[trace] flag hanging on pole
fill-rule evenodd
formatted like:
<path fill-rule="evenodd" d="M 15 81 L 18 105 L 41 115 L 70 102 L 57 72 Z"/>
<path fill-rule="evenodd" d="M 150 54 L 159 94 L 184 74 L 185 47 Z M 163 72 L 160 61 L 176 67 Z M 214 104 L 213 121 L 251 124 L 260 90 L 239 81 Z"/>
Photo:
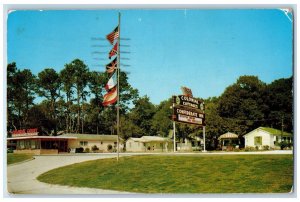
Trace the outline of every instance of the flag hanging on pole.
<path fill-rule="evenodd" d="M 118 43 L 119 42 L 115 43 L 114 47 L 112 49 L 109 53 L 109 59 L 112 59 L 110 58 L 118 53 Z"/>
<path fill-rule="evenodd" d="M 104 98 L 102 104 L 103 106 L 107 106 L 116 102 L 117 100 L 117 87 L 114 88 L 106 94 L 105 93 Z"/>
<path fill-rule="evenodd" d="M 114 72 L 114 71 L 117 67 L 117 56 L 115 59 L 108 64 L 106 66 L 106 72 L 110 74 Z"/>
<path fill-rule="evenodd" d="M 117 85 L 117 73 L 115 72 L 111 77 L 105 87 L 105 88 L 107 91 L 111 89 Z"/>
<path fill-rule="evenodd" d="M 111 33 L 106 36 L 107 40 L 111 43 L 109 44 L 113 44 L 114 40 L 118 38 L 119 37 L 118 26 L 111 32 Z"/>

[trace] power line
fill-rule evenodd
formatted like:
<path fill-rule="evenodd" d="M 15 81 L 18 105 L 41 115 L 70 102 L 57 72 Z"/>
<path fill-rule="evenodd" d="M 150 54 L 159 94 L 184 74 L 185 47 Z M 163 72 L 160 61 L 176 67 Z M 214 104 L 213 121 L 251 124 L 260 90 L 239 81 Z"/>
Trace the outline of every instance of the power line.
<path fill-rule="evenodd" d="M 119 65 L 126 67 L 130 67 L 132 65 L 122 64 L 122 63 Z"/>
<path fill-rule="evenodd" d="M 108 45 L 93 45 L 90 47 L 111 47 Z"/>
<path fill-rule="evenodd" d="M 108 52 L 95 51 L 93 51 L 92 54 L 106 54 Z"/>
<path fill-rule="evenodd" d="M 95 60 L 105 60 L 107 59 L 101 58 L 92 58 Z"/>
<path fill-rule="evenodd" d="M 132 39 L 129 38 L 120 38 L 120 40 L 122 40 L 127 41 Z"/>
<path fill-rule="evenodd" d="M 131 52 L 125 51 L 121 51 L 122 54 L 126 53 L 124 54 L 129 54 Z"/>
<path fill-rule="evenodd" d="M 98 40 L 102 41 L 107 40 L 105 38 L 97 37 L 91 37 L 91 40 Z"/>

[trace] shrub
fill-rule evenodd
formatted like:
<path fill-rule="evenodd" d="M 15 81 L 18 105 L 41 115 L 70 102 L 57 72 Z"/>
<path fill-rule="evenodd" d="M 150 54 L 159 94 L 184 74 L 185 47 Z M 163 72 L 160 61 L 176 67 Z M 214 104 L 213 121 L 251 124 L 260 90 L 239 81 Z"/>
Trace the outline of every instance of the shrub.
<path fill-rule="evenodd" d="M 80 148 L 76 148 L 75 151 L 75 153 L 83 153 L 84 150 L 81 146 Z"/>
<path fill-rule="evenodd" d="M 280 146 L 281 150 L 287 147 L 288 145 L 289 144 L 285 141 L 281 141 L 283 142 L 280 142 Z"/>
<path fill-rule="evenodd" d="M 269 146 L 268 145 L 264 145 L 263 148 L 263 150 L 269 150 Z"/>
<path fill-rule="evenodd" d="M 84 152 L 87 153 L 89 153 L 90 152 L 90 148 L 85 148 Z"/>
<path fill-rule="evenodd" d="M 111 151 L 113 147 L 112 146 L 110 143 L 108 146 L 107 144 L 107 150 L 110 151 Z"/>
<path fill-rule="evenodd" d="M 240 149 L 235 147 L 233 150 L 235 152 L 239 152 L 240 150 Z"/>
<path fill-rule="evenodd" d="M 258 146 L 254 147 L 246 146 L 245 149 L 245 151 L 254 151 L 258 149 Z"/>
<path fill-rule="evenodd" d="M 99 150 L 99 148 L 95 145 L 93 146 L 91 147 L 93 148 L 91 148 L 93 152 L 95 152 Z"/>
<path fill-rule="evenodd" d="M 7 153 L 13 153 L 13 149 L 9 148 L 8 150 L 7 148 Z"/>

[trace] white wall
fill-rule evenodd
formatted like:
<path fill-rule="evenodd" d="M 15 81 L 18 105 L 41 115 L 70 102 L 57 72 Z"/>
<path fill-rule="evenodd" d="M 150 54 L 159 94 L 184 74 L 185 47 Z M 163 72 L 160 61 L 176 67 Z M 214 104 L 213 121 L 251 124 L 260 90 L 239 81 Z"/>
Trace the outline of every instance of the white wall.
<path fill-rule="evenodd" d="M 262 138 L 262 146 L 267 145 L 270 147 L 274 147 L 274 136 L 266 132 L 259 129 L 255 129 L 255 130 L 245 135 L 245 147 L 255 147 L 254 141 L 255 137 L 257 137 L 261 136 Z"/>
<path fill-rule="evenodd" d="M 145 143 L 132 140 L 133 139 L 128 139 L 126 143 L 126 151 L 131 152 L 167 152 L 172 151 L 173 145 L 173 143 L 171 142 L 149 142 Z"/>
<path fill-rule="evenodd" d="M 92 140 L 87 140 L 77 139 L 75 140 L 69 140 L 68 143 L 68 147 L 72 149 L 73 149 L 81 147 L 85 149 L 85 148 L 89 148 L 91 153 L 92 152 L 92 148 L 95 144 L 99 149 L 100 151 L 104 152 L 108 152 L 107 147 L 109 144 L 113 146 L 113 148 L 118 145 L 114 144 L 114 141 L 110 141 Z M 80 145 L 81 140 L 82 141 L 86 141 L 88 143 L 85 145 Z M 124 150 L 123 149 L 123 145 L 121 142 L 119 146 L 120 147 L 120 151 Z"/>
<path fill-rule="evenodd" d="M 144 143 L 135 141 L 131 139 L 129 139 L 128 141 L 127 139 L 126 146 L 126 151 L 131 152 L 144 152 L 146 150 L 144 146 Z"/>

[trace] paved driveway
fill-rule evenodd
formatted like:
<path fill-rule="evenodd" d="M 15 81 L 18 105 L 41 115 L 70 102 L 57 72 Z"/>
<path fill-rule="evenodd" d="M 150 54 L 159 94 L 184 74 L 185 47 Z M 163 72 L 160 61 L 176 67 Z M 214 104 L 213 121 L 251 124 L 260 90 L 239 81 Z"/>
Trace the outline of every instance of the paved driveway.
<path fill-rule="evenodd" d="M 75 194 L 127 194 L 129 193 L 116 191 L 99 189 L 89 188 L 81 188 L 65 186 L 55 185 L 40 182 L 36 178 L 41 174 L 50 170 L 67 165 L 85 161 L 106 158 L 116 157 L 116 154 L 93 154 L 89 155 L 85 154 L 86 155 L 57 155 L 33 156 L 36 159 L 25 162 L 13 165 L 7 166 L 7 189 L 10 194 Z M 119 154 L 122 156 L 127 154 Z"/>

